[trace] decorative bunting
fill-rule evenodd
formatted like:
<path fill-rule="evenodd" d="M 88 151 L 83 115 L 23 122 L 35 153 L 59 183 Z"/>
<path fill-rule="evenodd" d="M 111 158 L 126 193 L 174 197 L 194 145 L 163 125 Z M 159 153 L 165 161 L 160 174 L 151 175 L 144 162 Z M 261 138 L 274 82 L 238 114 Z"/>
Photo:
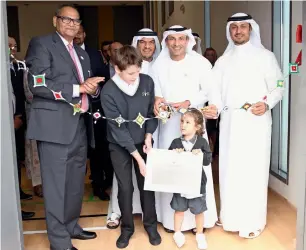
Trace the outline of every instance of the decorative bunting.
<path fill-rule="evenodd" d="M 93 112 L 93 117 L 95 121 L 94 120 L 94 124 L 96 124 L 98 120 L 104 118 L 102 119 L 106 119 L 107 118 L 103 117 L 99 111 L 99 108 L 94 114 Z"/>
<path fill-rule="evenodd" d="M 34 87 L 40 87 L 42 86 L 47 87 L 45 81 L 45 74 L 41 74 L 43 75 L 33 75 L 34 81 Z"/>
<path fill-rule="evenodd" d="M 78 103 L 73 105 L 73 114 L 74 116 L 77 112 L 78 113 L 82 111 L 81 108 L 81 103 L 80 102 Z"/>
<path fill-rule="evenodd" d="M 246 110 L 246 111 L 253 105 L 251 104 L 247 102 L 240 108 Z"/>
<path fill-rule="evenodd" d="M 278 80 L 277 83 L 277 87 L 284 87 L 284 80 Z"/>
<path fill-rule="evenodd" d="M 55 100 L 65 100 L 66 102 L 66 100 L 62 95 L 61 91 L 57 92 L 56 92 L 52 90 L 51 90 L 54 96 Z"/>
<path fill-rule="evenodd" d="M 118 127 L 120 127 L 122 123 L 126 122 L 126 120 L 122 118 L 121 114 L 120 116 L 115 119 L 113 119 L 116 123 L 117 121 Z"/>
<path fill-rule="evenodd" d="M 137 117 L 134 121 L 136 123 L 140 126 L 141 129 L 146 120 L 143 116 L 139 113 Z"/>
<path fill-rule="evenodd" d="M 290 63 L 289 66 L 289 74 L 292 74 L 299 73 L 299 68 L 298 63 Z"/>
<path fill-rule="evenodd" d="M 167 111 L 160 111 L 158 115 L 158 117 L 162 122 L 164 124 L 167 122 L 170 117 L 170 113 Z"/>

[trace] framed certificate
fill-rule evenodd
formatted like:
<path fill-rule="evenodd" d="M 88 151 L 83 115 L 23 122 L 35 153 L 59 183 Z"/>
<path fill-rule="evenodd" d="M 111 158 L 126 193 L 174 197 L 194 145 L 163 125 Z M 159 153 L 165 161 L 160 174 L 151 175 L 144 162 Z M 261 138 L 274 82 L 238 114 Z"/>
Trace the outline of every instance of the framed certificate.
<path fill-rule="evenodd" d="M 146 166 L 146 176 L 145 181 L 144 190 L 148 190 L 161 192 L 174 193 L 178 193 L 196 195 L 200 194 L 200 190 L 202 174 L 203 165 L 203 154 L 201 153 L 195 155 L 190 152 L 183 152 L 179 153 L 175 151 L 170 150 L 158 149 L 152 149 L 148 154 Z"/>

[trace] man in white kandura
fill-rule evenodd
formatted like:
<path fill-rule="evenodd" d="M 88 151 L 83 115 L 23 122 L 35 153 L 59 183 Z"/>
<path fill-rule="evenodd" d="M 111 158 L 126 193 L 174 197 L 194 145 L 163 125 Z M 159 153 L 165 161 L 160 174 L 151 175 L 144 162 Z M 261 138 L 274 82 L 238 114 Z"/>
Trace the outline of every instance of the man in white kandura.
<path fill-rule="evenodd" d="M 158 39 L 157 33 L 147 28 L 143 28 L 137 32 L 132 41 L 132 46 L 138 49 L 142 56 L 143 61 L 140 73 L 148 74 L 153 64 L 160 52 L 160 43 Z M 111 198 L 109 203 L 108 214 L 107 227 L 110 229 L 116 229 L 120 223 L 121 213 L 118 202 L 118 185 L 117 180 L 114 173 L 112 191 Z M 133 214 L 142 214 L 138 185 L 137 184 L 135 172 L 133 167 L 132 174 L 132 179 L 134 188 L 133 197 Z M 158 127 L 153 135 L 154 143 L 155 148 L 157 144 Z"/>
<path fill-rule="evenodd" d="M 255 238 L 262 232 L 266 224 L 267 208 L 267 191 L 269 174 L 272 120 L 271 115 L 271 109 L 282 99 L 283 91 L 283 77 L 274 54 L 263 47 L 261 43 L 259 26 L 250 16 L 243 13 L 238 13 L 228 18 L 226 33 L 229 43 L 225 52 L 217 61 L 213 69 L 214 78 L 219 89 L 219 101 L 212 99 L 212 103 L 217 104 L 220 113 L 221 110 L 219 166 L 220 188 L 221 208 L 219 225 L 223 225 L 224 230 L 228 231 L 239 232 L 239 236 L 245 238 Z"/>
<path fill-rule="evenodd" d="M 170 103 L 174 109 L 187 108 L 191 107 L 196 108 L 202 108 L 209 98 L 210 89 L 212 76 L 211 65 L 207 59 L 193 50 L 192 49 L 195 44 L 195 40 L 191 30 L 181 26 L 175 25 L 166 30 L 163 34 L 162 47 L 161 53 L 155 62 L 152 68 L 152 75 L 155 85 L 155 94 L 156 98 L 155 105 L 155 113 L 158 114 L 160 105 L 164 103 Z M 160 193 L 156 192 L 156 209 L 158 221 L 162 223 L 167 232 L 173 231 L 174 227 L 174 210 L 169 206 L 173 195 L 172 193 Z M 171 117 L 166 124 L 160 124 L 158 146 L 162 149 L 168 149 L 173 139 L 180 137 L 180 123 L 181 115 L 175 112 Z M 207 177 L 207 184 L 206 188 L 207 198 L 207 210 L 205 214 L 204 228 L 209 228 L 214 226 L 217 220 L 217 216 L 211 168 L 211 165 L 203 167 Z M 190 230 L 195 228 L 195 221 L 194 216 L 190 211 L 186 211 L 182 227 L 182 231 Z M 213 111 L 216 107 L 212 105 L 207 108 Z M 204 138 L 208 139 L 206 133 Z"/>

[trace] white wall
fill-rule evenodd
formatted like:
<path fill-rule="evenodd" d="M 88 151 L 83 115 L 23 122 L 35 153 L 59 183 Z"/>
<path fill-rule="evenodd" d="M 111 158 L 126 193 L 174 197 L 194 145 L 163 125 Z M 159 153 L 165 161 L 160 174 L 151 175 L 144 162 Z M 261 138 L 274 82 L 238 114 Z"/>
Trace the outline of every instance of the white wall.
<path fill-rule="evenodd" d="M 193 32 L 198 33 L 202 40 L 202 50 L 204 47 L 204 1 L 174 1 L 174 12 L 170 17 L 166 18 L 166 22 L 164 26 L 158 29 L 159 36 L 162 40 L 162 34 L 165 29 L 173 25 L 181 25 L 192 29 Z M 161 9 L 160 7 L 161 5 L 159 1 L 158 5 L 159 13 L 159 24 L 161 24 Z M 181 9 L 185 9 L 184 14 Z M 166 10 L 167 13 L 167 7 Z M 167 1 L 166 4 L 167 6 Z"/>
<path fill-rule="evenodd" d="M 292 74 L 291 79 L 290 122 L 290 129 L 289 166 L 289 181 L 288 186 L 273 176 L 270 176 L 269 184 L 271 188 L 286 198 L 292 205 L 297 206 L 297 195 L 301 185 L 300 178 L 299 178 L 302 171 L 306 166 L 305 155 L 305 138 L 303 131 L 305 131 L 306 118 L 305 103 L 300 103 L 300 99 L 301 95 L 306 96 L 305 90 L 301 84 L 301 77 L 297 74 Z M 296 35 L 296 27 L 298 24 L 302 24 L 302 2 L 298 1 L 292 1 L 292 8 L 292 54 L 291 61 L 294 62 L 303 45 L 295 43 Z M 300 70 L 305 69 L 305 61 L 304 66 L 300 66 Z M 304 149 L 304 154 L 301 154 L 301 149 Z"/>

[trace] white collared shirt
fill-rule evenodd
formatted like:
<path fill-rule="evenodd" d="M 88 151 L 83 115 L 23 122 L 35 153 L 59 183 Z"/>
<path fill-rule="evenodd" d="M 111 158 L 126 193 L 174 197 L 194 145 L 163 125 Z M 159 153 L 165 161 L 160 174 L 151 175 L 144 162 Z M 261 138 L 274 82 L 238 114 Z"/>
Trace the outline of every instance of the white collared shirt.
<path fill-rule="evenodd" d="M 138 88 L 139 84 L 139 76 L 133 84 L 129 84 L 122 80 L 118 74 L 115 74 L 112 78 L 112 79 L 121 91 L 122 91 L 126 94 L 130 96 L 134 96 Z"/>
<path fill-rule="evenodd" d="M 75 58 L 78 69 L 79 70 L 81 79 L 80 78 L 81 83 L 84 82 L 84 79 L 82 66 L 80 62 L 79 57 L 74 48 L 74 45 L 73 47 L 73 51 Z M 80 92 L 79 91 L 80 85 L 76 84 L 75 84 L 73 86 L 73 93 L 72 97 L 78 97 L 80 96 Z M 63 37 L 57 32 L 57 33 L 63 42 L 70 55 L 69 49 L 68 46 L 70 43 Z M 72 44 L 73 46 L 73 41 Z"/>

